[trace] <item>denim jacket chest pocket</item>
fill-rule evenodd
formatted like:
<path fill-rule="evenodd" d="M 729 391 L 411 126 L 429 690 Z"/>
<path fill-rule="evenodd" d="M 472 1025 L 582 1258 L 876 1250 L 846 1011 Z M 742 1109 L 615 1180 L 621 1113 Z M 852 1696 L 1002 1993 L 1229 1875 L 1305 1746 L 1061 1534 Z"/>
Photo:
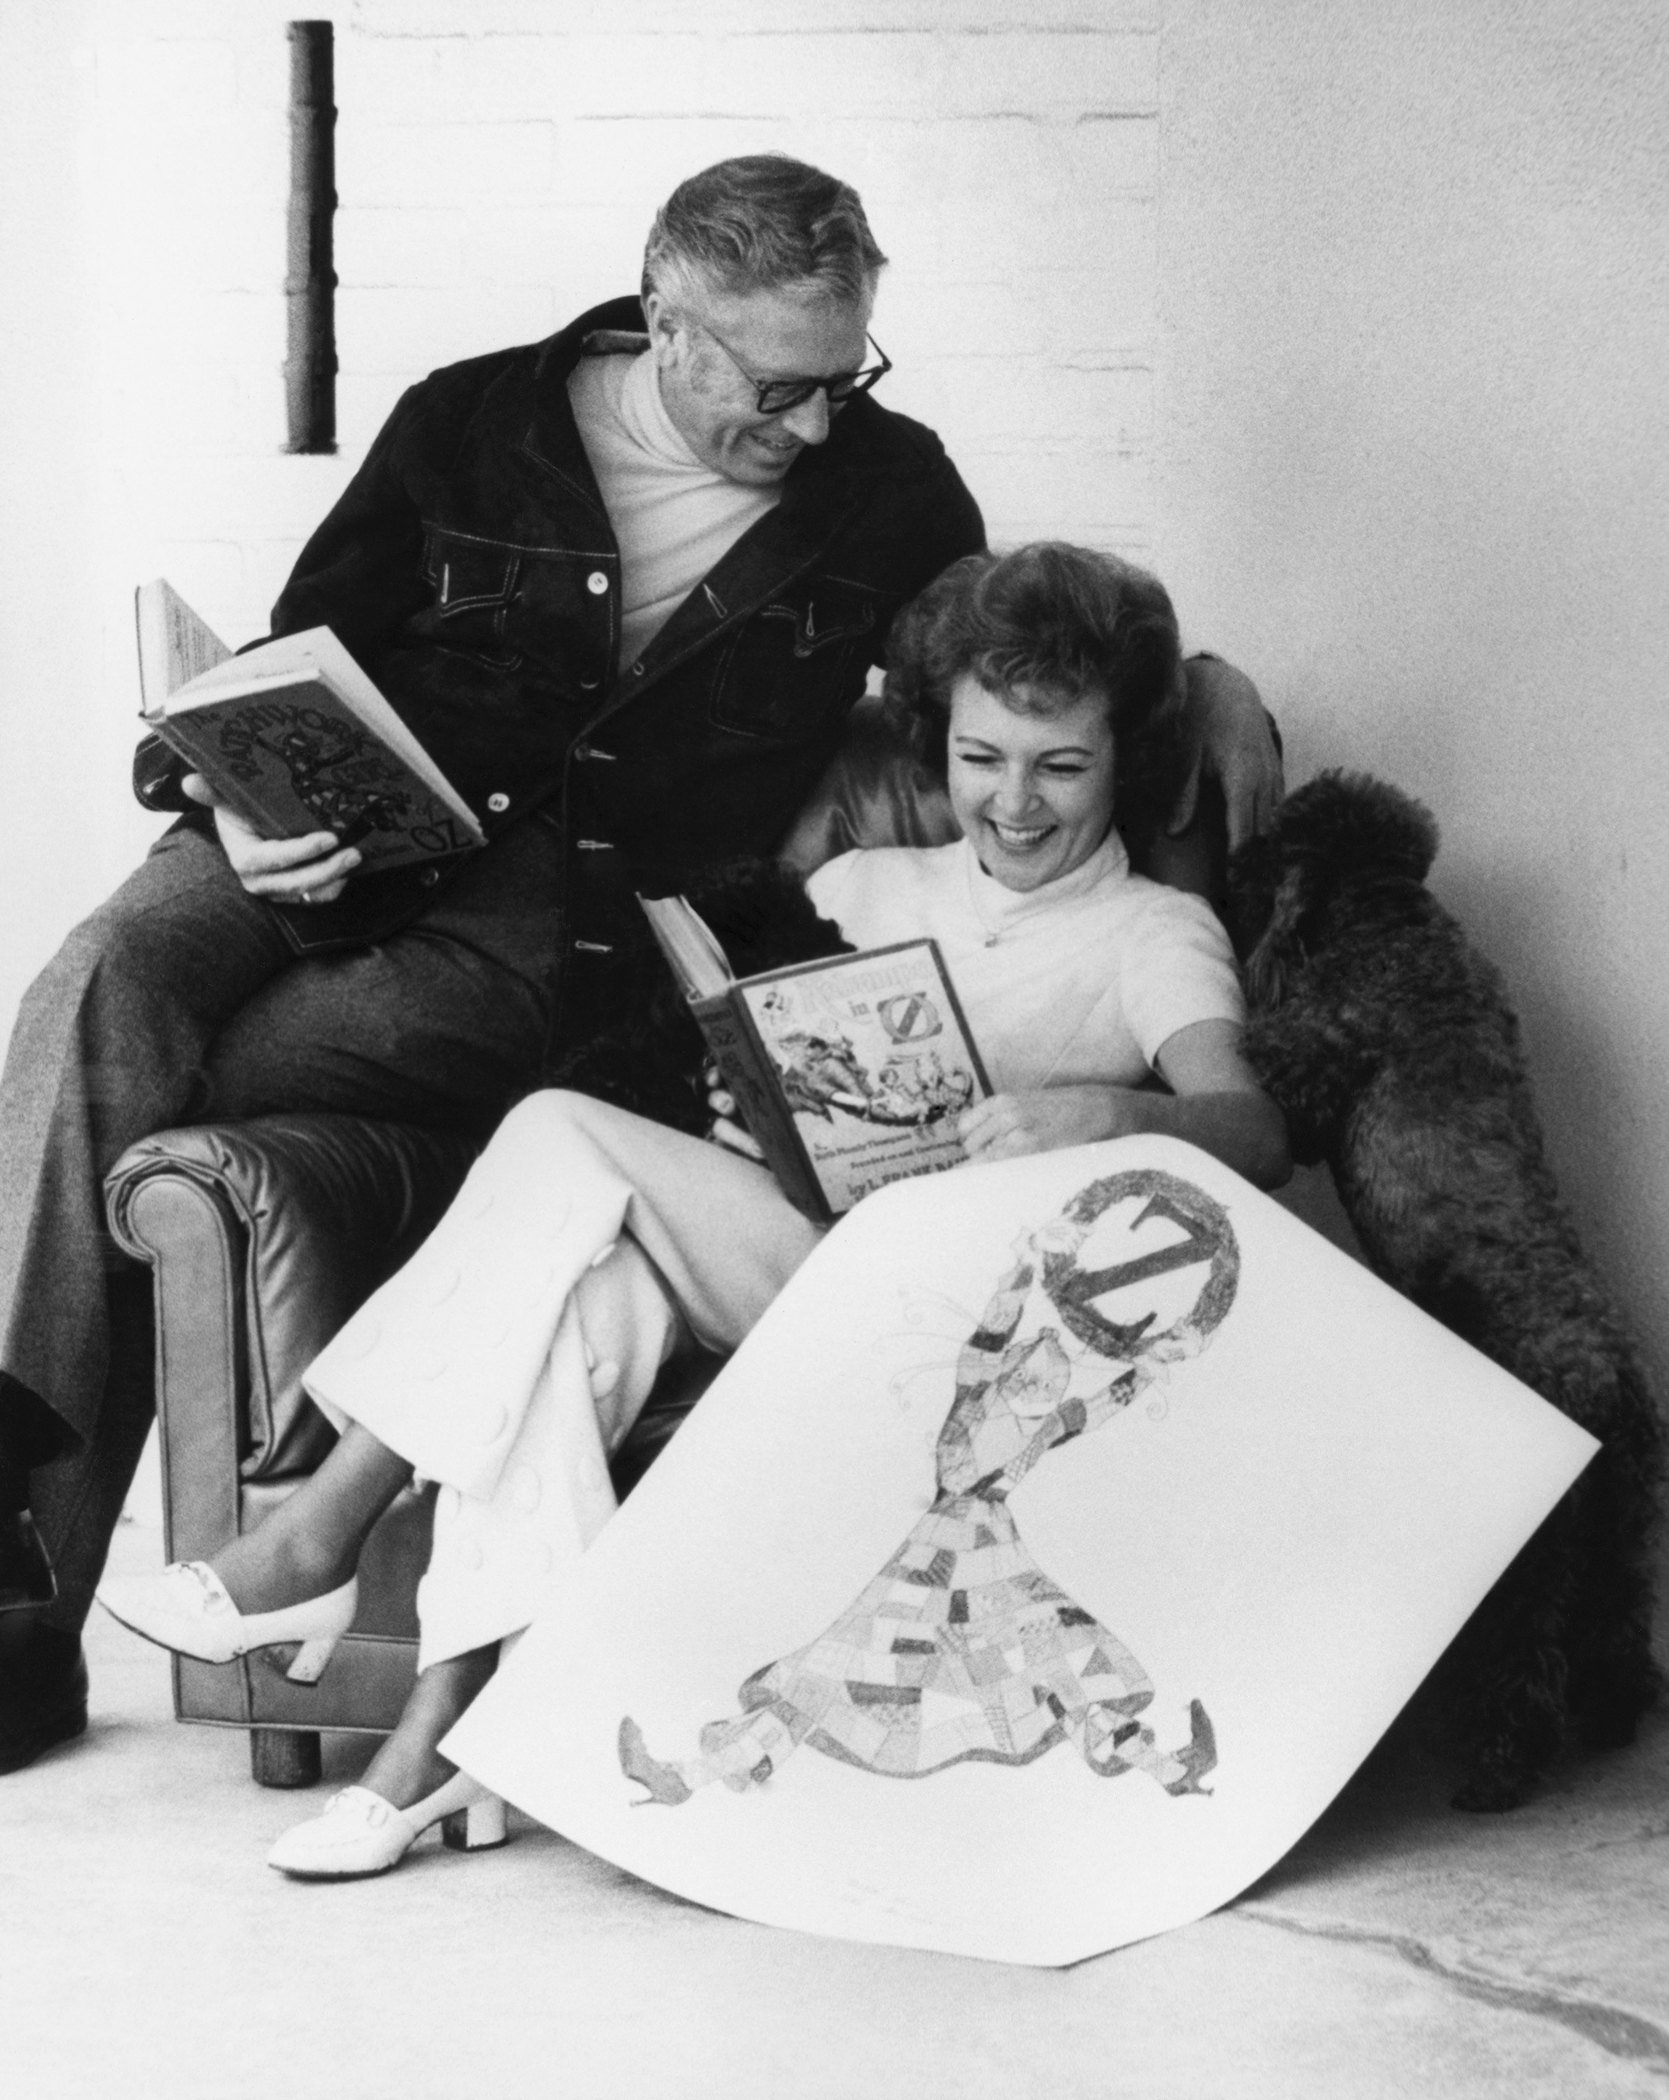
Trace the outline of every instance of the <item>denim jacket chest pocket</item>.
<path fill-rule="evenodd" d="M 425 529 L 423 573 L 433 595 L 412 625 L 434 645 L 497 671 L 519 671 L 529 660 L 549 670 L 552 639 L 561 637 L 563 665 L 589 684 L 600 683 L 608 663 L 611 590 L 598 593 L 593 582 L 604 556 L 583 551 L 516 546 L 429 524 Z"/>
<path fill-rule="evenodd" d="M 815 577 L 800 581 L 756 610 L 721 648 L 710 686 L 710 718 L 715 726 L 739 734 L 795 743 L 817 733 L 836 709 L 851 702 L 862 689 L 879 641 L 898 602 L 895 597 L 849 581 Z"/>
<path fill-rule="evenodd" d="M 432 592 L 429 604 L 413 623 L 435 645 L 499 669 L 517 669 L 522 658 L 507 634 L 509 610 L 516 592 L 523 556 L 515 548 L 430 526 L 425 529 L 422 573 Z"/>

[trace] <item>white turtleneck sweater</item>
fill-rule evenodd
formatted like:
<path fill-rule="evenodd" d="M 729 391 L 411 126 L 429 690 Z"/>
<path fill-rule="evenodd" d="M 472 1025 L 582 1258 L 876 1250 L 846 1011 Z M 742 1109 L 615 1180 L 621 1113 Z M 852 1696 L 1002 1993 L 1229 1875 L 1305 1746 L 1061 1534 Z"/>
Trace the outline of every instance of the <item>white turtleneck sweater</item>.
<path fill-rule="evenodd" d="M 1228 937 L 1204 901 L 1133 874 L 1116 832 L 1081 866 L 1029 893 L 1009 890 L 985 873 L 965 839 L 937 849 L 883 848 L 848 852 L 813 873 L 808 885 L 813 902 L 864 949 L 929 936 L 938 943 L 995 1091 L 1007 1092 L 1074 1083 L 1134 1084 L 1146 1077 L 1167 1037 L 1197 1021 L 1245 1019 L 1243 1000 Z"/>
<path fill-rule="evenodd" d="M 668 618 L 746 530 L 780 500 L 780 486 L 756 487 L 733 482 L 700 461 L 677 431 L 662 402 L 654 359 L 647 350 L 582 356 L 568 380 L 570 400 L 620 550 L 622 565 L 622 669 L 635 662 Z"/>

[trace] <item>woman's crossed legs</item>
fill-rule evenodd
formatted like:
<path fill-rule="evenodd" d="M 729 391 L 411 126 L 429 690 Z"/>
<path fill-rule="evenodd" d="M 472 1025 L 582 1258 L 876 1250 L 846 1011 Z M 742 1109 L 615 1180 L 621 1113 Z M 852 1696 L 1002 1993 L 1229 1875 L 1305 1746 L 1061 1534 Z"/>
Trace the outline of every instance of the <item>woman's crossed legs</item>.
<path fill-rule="evenodd" d="M 374 1523 L 413 1475 L 412 1457 L 442 1482 L 431 1565 L 418 1594 L 423 1635 L 418 1683 L 398 1726 L 367 1770 L 363 1784 L 401 1808 L 429 1794 L 454 1770 L 436 1747 L 494 1671 L 500 1641 L 524 1627 L 615 1506 L 605 1462 L 627 1437 L 665 1360 L 691 1344 L 725 1352 L 737 1345 L 818 1241 L 819 1230 L 785 1202 L 772 1176 L 753 1163 L 583 1096 L 550 1091 L 530 1097 L 509 1114 L 419 1261 L 440 1244 L 467 1278 L 515 1272 L 542 1215 L 587 1213 L 587 1194 L 617 1188 L 624 1209 L 618 1238 L 582 1252 L 586 1265 L 560 1306 L 522 1296 L 512 1317 L 528 1334 L 542 1325 L 551 1338 L 525 1391 L 507 1396 L 517 1425 L 487 1490 L 466 1458 L 454 1472 L 434 1428 L 432 1400 L 370 1371 L 353 1322 L 308 1378 L 315 1395 L 345 1426 L 326 1462 L 256 1531 L 229 1543 L 211 1563 L 240 1612 L 268 1611 L 306 1602 L 348 1581 Z M 407 1355 L 470 1364 L 526 1338 L 480 1331 L 479 1304 L 466 1289 L 416 1308 L 389 1285 L 355 1318 L 361 1334 L 396 1323 Z"/>

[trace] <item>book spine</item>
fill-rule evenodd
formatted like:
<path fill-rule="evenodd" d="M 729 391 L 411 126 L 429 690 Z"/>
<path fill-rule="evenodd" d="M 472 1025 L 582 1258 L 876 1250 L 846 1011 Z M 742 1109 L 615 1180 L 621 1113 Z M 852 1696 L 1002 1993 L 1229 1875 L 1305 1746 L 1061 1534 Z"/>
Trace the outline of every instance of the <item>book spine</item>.
<path fill-rule="evenodd" d="M 735 1098 L 744 1124 L 758 1143 L 789 1201 L 818 1223 L 832 1223 L 833 1215 L 795 1126 L 775 1072 L 753 1030 L 739 994 L 731 992 L 691 1002 L 691 1008 L 727 1087 Z"/>

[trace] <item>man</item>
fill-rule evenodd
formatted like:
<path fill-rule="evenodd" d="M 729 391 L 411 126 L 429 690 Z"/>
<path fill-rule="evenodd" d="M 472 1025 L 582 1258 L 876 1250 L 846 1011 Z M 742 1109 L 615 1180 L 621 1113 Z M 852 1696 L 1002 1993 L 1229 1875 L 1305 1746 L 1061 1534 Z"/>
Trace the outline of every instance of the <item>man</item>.
<path fill-rule="evenodd" d="M 275 633 L 330 624 L 481 817 L 488 845 L 446 867 L 361 874 L 357 851 L 328 835 L 263 841 L 153 742 L 140 747 L 135 784 L 148 806 L 187 812 L 117 895 L 74 932 L 23 1003 L 0 1099 L 0 1605 L 0 1665 L 0 1771 L 15 1769 L 86 1725 L 80 1628 L 151 1417 L 149 1276 L 114 1251 L 102 1225 L 101 1178 L 131 1141 L 176 1123 L 308 1108 L 486 1130 L 608 1011 L 621 948 L 642 938 L 633 891 L 674 888 L 717 857 L 771 851 L 829 760 L 897 610 L 949 562 L 983 544 L 981 515 L 935 435 L 870 398 L 889 365 L 867 333 L 881 256 L 853 190 L 784 156 L 727 161 L 681 185 L 656 219 L 645 256 L 644 295 L 594 309 L 551 340 L 454 365 L 408 391 L 300 559 L 274 610 Z M 1247 804 L 1279 787 L 1254 695 L 1227 667 L 1196 669 L 1196 710 Z M 25 1498 L 57 1573 L 50 1604 L 22 1514 Z"/>

